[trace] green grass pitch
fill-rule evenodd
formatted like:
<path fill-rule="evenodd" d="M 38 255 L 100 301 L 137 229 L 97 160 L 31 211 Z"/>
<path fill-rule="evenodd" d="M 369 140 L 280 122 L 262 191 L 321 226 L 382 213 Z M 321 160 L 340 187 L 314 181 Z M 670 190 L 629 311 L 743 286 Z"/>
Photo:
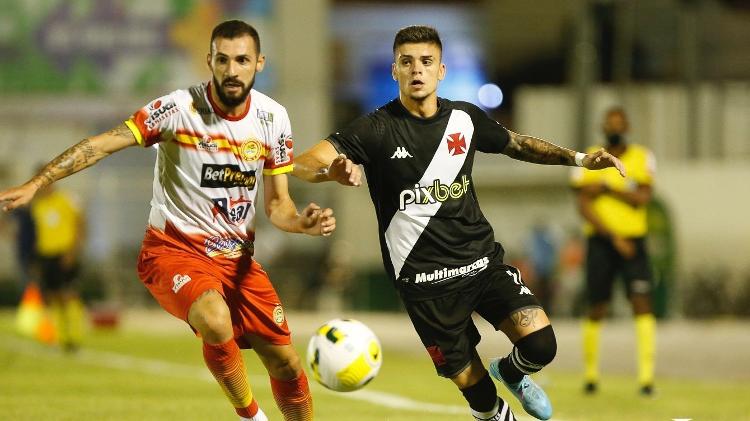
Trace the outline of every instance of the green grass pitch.
<path fill-rule="evenodd" d="M 72 356 L 19 337 L 13 331 L 13 312 L 0 312 L 0 420 L 233 420 L 237 419 L 225 398 L 203 365 L 199 341 L 186 330 L 163 334 L 134 330 L 89 332 L 82 352 Z M 750 383 L 735 381 L 660 378 L 655 400 L 638 397 L 631 377 L 607 376 L 599 396 L 587 397 L 581 394 L 580 373 L 556 371 L 553 367 L 536 377 L 550 395 L 555 409 L 554 420 L 565 421 L 603 420 L 612 421 L 640 421 L 688 418 L 697 421 L 750 420 Z M 328 391 L 316 384 L 311 384 L 317 420 L 397 421 L 430 420 L 471 420 L 463 400 L 450 381 L 436 377 L 424 350 L 403 351 L 384 348 L 384 364 L 378 377 L 361 392 L 342 394 Z M 254 394 L 271 420 L 283 419 L 274 404 L 265 372 L 252 351 L 244 351 Z M 500 394 L 509 401 L 521 420 L 531 420 L 505 390 L 499 387 Z M 298 339 L 300 355 L 304 355 L 304 343 Z"/>

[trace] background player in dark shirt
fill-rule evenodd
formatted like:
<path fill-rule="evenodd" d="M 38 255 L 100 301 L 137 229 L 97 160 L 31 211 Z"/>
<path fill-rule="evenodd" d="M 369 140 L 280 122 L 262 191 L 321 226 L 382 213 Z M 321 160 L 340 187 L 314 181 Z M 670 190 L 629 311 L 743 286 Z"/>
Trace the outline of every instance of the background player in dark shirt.
<path fill-rule="evenodd" d="M 490 361 L 490 373 L 509 388 L 530 414 L 540 419 L 551 418 L 552 408 L 546 394 L 528 377 L 552 361 L 556 352 L 556 340 L 548 318 L 535 296 L 522 282 L 520 271 L 502 262 L 504 252 L 478 205 L 471 175 L 475 152 L 501 153 L 516 159 L 540 164 L 577 165 L 592 169 L 615 167 L 622 171 L 620 161 L 603 150 L 587 155 L 569 150 L 530 136 L 522 135 L 507 130 L 471 103 L 450 101 L 437 96 L 437 86 L 447 70 L 441 60 L 442 46 L 438 33 L 431 27 L 414 26 L 401 29 L 394 37 L 392 75 L 399 85 L 399 97 L 330 136 L 296 159 L 294 175 L 311 182 L 334 180 L 346 185 L 360 185 L 361 174 L 355 164 L 363 164 L 378 221 L 381 247 L 385 268 L 398 290 L 416 330 L 433 361 L 439 375 L 450 378 L 458 387 L 468 402 L 473 416 L 481 420 L 515 420 L 507 403 L 497 397 L 497 390 L 476 350 L 480 336 L 471 318 L 474 311 L 504 332 L 515 345 L 509 356 Z"/>

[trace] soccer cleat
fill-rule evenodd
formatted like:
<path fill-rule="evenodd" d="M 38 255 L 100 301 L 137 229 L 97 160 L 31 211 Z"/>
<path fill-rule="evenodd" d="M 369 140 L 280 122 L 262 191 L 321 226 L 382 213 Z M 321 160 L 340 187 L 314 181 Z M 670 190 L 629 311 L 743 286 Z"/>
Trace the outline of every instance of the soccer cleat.
<path fill-rule="evenodd" d="M 596 394 L 598 390 L 598 386 L 597 383 L 593 382 L 586 382 L 584 386 L 584 394 L 588 395 L 592 395 Z"/>
<path fill-rule="evenodd" d="M 536 384 L 528 375 L 524 375 L 520 382 L 513 384 L 507 383 L 502 377 L 500 373 L 499 366 L 500 358 L 491 359 L 489 366 L 489 372 L 495 379 L 503 383 L 522 404 L 522 406 L 527 413 L 541 420 L 547 420 L 551 418 L 552 412 L 552 407 L 548 397 L 541 387 Z"/>

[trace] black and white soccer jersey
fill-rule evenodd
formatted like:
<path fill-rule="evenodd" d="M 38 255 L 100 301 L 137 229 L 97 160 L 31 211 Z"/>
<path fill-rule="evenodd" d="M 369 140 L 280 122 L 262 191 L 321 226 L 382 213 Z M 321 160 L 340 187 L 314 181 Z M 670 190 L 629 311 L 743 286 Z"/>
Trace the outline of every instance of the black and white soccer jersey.
<path fill-rule="evenodd" d="M 406 299 L 426 299 L 450 293 L 472 281 L 474 275 L 487 269 L 490 264 L 503 262 L 503 248 L 495 242 L 492 228 L 480 210 L 472 179 L 474 152 L 500 153 L 510 140 L 508 131 L 473 104 L 439 98 L 439 110 L 433 117 L 422 119 L 411 115 L 397 99 L 367 115 L 360 117 L 344 129 L 327 137 L 337 150 L 364 167 L 372 200 L 377 214 L 384 267 Z"/>

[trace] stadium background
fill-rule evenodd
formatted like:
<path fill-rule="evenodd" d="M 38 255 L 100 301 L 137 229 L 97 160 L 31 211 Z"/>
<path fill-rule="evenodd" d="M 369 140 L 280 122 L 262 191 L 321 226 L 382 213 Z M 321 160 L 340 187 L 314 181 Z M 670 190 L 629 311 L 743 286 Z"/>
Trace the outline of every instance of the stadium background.
<path fill-rule="evenodd" d="M 711 352 L 728 353 L 721 344 L 735 348 L 721 375 L 750 381 L 750 347 L 744 340 L 750 308 L 750 117 L 750 4 L 741 0 L 596 0 L 557 1 L 483 0 L 461 1 L 232 0 L 214 1 L 186 0 L 0 0 L 0 187 L 24 181 L 38 162 L 47 161 L 85 136 L 107 130 L 154 97 L 208 78 L 205 59 L 211 27 L 223 18 L 238 17 L 257 26 L 268 62 L 255 86 L 288 107 L 298 154 L 342 124 L 395 96 L 396 88 L 389 75 L 393 33 L 407 24 L 431 24 L 441 31 L 448 74 L 440 95 L 480 104 L 479 87 L 491 82 L 503 90 L 500 107 L 484 106 L 497 120 L 515 131 L 537 135 L 574 149 L 602 142 L 599 128 L 603 109 L 618 103 L 631 115 L 630 141 L 645 144 L 655 152 L 658 164 L 652 245 L 658 282 L 657 309 L 667 332 L 661 340 L 657 375 L 690 376 L 663 366 L 683 368 L 709 363 Z M 257 257 L 268 269 L 288 307 L 320 321 L 330 315 L 385 311 L 403 315 L 382 270 L 375 219 L 366 190 L 290 181 L 298 204 L 313 200 L 335 208 L 339 229 L 330 240 L 280 234 L 260 215 Z M 562 343 L 577 347 L 575 317 L 580 314 L 580 224 L 565 168 L 534 166 L 488 155 L 477 160 L 475 181 L 483 210 L 514 262 L 529 269 L 533 227 L 545 226 L 557 248 L 556 292 L 552 310 L 563 329 Z M 59 184 L 78 194 L 88 215 L 89 238 L 81 286 L 91 309 L 116 308 L 126 313 L 155 306 L 133 270 L 151 197 L 154 151 L 131 148 Z M 15 306 L 19 284 L 10 229 L 2 229 L 0 247 L 0 303 Z M 613 313 L 622 334 L 609 341 L 629 345 L 628 309 L 620 295 Z M 713 335 L 719 349 L 681 350 L 696 345 L 683 339 Z M 575 371 L 576 350 L 557 364 Z M 625 374 L 633 364 L 610 363 Z"/>

